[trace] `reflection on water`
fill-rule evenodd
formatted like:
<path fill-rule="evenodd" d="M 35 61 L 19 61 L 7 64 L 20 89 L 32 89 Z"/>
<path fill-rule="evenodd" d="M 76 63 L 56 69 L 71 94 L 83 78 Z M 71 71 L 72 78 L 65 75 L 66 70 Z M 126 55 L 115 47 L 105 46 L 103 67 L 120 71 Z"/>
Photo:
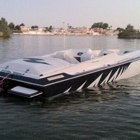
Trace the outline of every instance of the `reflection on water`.
<path fill-rule="evenodd" d="M 123 81 L 109 85 L 100 86 L 100 87 L 82 91 L 76 92 L 69 95 L 63 95 L 52 100 L 39 100 L 37 99 L 30 101 L 12 97 L 3 99 L 2 98 L 0 103 L 1 107 L 0 112 L 2 114 L 0 118 L 0 126 L 3 130 L 1 132 L 2 136 L 10 139 L 8 136 L 9 134 L 15 138 L 44 139 L 73 139 L 71 138 L 78 139 L 134 139 L 139 138 L 140 125 L 139 121 L 140 119 L 139 112 L 140 102 L 139 104 L 140 97 L 139 93 L 140 88 L 139 83 L 135 82 L 135 84 L 130 85 L 135 78 L 127 81 Z M 6 129 L 5 125 L 8 125 L 8 129 Z M 29 136 L 25 136 L 25 132 Z M 136 78 L 136 82 L 137 80 L 140 78 Z M 17 117 L 21 119 L 16 119 Z"/>
<path fill-rule="evenodd" d="M 11 96 L 4 97 L 1 93 L 0 98 L 0 139 L 5 140 L 20 140 L 24 139 L 43 140 L 49 139 L 50 140 L 65 139 L 69 140 L 73 139 L 82 140 L 101 139 L 117 139 L 140 139 L 140 108 L 140 75 L 132 78 L 120 81 L 116 83 L 101 86 L 81 91 L 75 92 L 69 95 L 65 94 L 59 97 L 49 100 L 40 98 L 36 98 L 33 100 L 29 100 L 17 97 Z M 24 35 L 26 36 L 18 35 L 14 35 L 10 38 L 6 39 L 0 38 L 0 63 L 1 63 L 18 58 L 22 58 L 27 57 L 33 55 L 44 55 L 64 48 L 64 40 L 63 36 L 48 36 Z M 110 37 L 106 36 L 66 36 L 65 41 L 66 49 L 75 48 L 81 48 L 104 49 L 109 48 L 113 49 L 118 48 L 129 48 L 140 49 L 140 40 L 124 40 L 118 39 L 114 36 Z"/>
<path fill-rule="evenodd" d="M 29 57 L 29 56 L 38 55 L 43 55 L 54 52 L 60 50 L 64 49 L 79 48 L 83 48 L 100 49 L 104 49 L 111 48 L 109 49 L 122 48 L 131 48 L 136 49 L 140 48 L 140 40 L 125 40 L 117 39 L 117 37 L 111 36 L 66 36 L 65 39 L 65 43 L 64 41 L 64 37 L 62 36 L 47 36 L 29 35 L 14 35 L 10 38 L 5 38 L 7 39 L 0 38 L 0 63 L 18 58 Z"/>
<path fill-rule="evenodd" d="M 22 97 L 18 97 L 13 95 L 7 95 L 6 102 L 12 102 L 17 103 L 21 102 L 24 104 L 25 102 L 30 105 L 35 106 L 46 108 L 61 106 L 65 106 L 67 105 L 69 106 L 75 104 L 80 104 L 87 103 L 91 102 L 92 104 L 98 102 L 100 103 L 104 101 L 108 101 L 117 99 L 125 97 L 129 97 L 129 96 L 134 88 L 135 91 L 139 91 L 140 89 L 138 89 L 136 90 L 137 86 L 130 86 L 125 83 L 126 84 L 111 83 L 113 84 L 102 85 L 104 86 L 94 87 L 92 88 L 79 91 L 76 91 L 72 93 L 66 94 L 61 94 L 60 96 L 48 99 L 49 98 L 36 97 L 33 99 L 27 99 Z M 5 97 L 5 95 L 2 96 Z M 131 92 L 130 90 L 131 88 Z"/>

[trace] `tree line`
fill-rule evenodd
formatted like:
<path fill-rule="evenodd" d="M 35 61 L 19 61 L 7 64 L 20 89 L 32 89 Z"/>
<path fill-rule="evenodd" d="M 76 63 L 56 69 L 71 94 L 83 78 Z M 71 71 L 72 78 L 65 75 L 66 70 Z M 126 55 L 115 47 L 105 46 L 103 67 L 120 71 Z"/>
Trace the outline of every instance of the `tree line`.
<path fill-rule="evenodd" d="M 17 25 L 16 27 L 13 22 L 12 22 L 8 24 L 8 23 L 5 18 L 2 17 L 0 20 L 0 37 L 8 37 L 12 34 L 13 30 L 20 30 L 20 26 Z"/>
<path fill-rule="evenodd" d="M 5 18 L 1 18 L 0 23 L 0 36 L 3 37 L 9 37 L 11 35 L 11 31 Z"/>
<path fill-rule="evenodd" d="M 24 26 L 26 25 L 23 23 L 22 23 L 18 25 L 16 25 L 12 22 L 8 24 L 8 23 L 5 18 L 2 17 L 0 20 L 0 37 L 8 37 L 14 32 L 21 32 L 21 28 L 19 27 Z M 50 26 L 48 27 L 44 27 L 45 31 L 47 31 L 51 32 L 53 28 L 54 27 Z M 31 30 L 37 30 L 39 28 L 36 24 L 35 26 L 31 26 Z"/>
<path fill-rule="evenodd" d="M 140 39 L 140 34 L 139 30 L 134 29 L 134 27 L 130 24 L 129 23 L 125 29 L 119 28 L 117 29 L 121 31 L 120 32 L 118 35 L 118 38 L 133 39 Z"/>
<path fill-rule="evenodd" d="M 108 25 L 110 24 L 101 22 L 97 22 L 95 23 L 90 27 L 93 28 L 101 28 L 106 29 L 112 27 Z"/>
<path fill-rule="evenodd" d="M 26 25 L 23 23 L 19 24 L 21 25 L 16 25 L 12 22 L 8 24 L 8 23 L 5 18 L 2 17 L 0 20 L 0 37 L 8 37 L 14 32 L 12 31 L 16 31 L 21 32 L 21 28 L 19 27 L 24 26 Z M 130 24 L 129 23 L 125 29 L 119 27 L 115 30 L 118 30 L 120 33 L 118 35 L 119 38 L 133 37 L 140 38 L 140 33 L 139 31 L 134 29 L 134 27 Z M 109 26 L 109 24 L 107 23 L 101 22 L 98 22 L 94 23 L 91 27 L 91 29 L 96 28 L 110 29 L 113 26 Z M 44 27 L 44 31 L 47 31 L 51 32 L 53 29 L 53 27 L 51 26 L 49 27 Z M 31 30 L 37 30 L 39 28 L 36 24 L 35 26 L 31 26 Z M 72 26 L 67 26 L 70 27 Z"/>

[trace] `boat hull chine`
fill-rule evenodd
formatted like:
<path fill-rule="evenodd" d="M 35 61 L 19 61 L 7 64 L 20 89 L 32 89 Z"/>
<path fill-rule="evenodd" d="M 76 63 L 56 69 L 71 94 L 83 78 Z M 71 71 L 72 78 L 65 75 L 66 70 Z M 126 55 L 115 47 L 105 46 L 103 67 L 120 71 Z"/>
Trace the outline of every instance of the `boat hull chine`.
<path fill-rule="evenodd" d="M 49 97 L 54 96 L 61 93 L 66 93 L 80 90 L 88 88 L 94 87 L 108 83 L 117 81 L 117 80 L 128 68 L 130 64 L 131 63 L 128 63 L 121 65 L 110 68 L 105 69 L 100 71 L 94 72 L 95 71 L 86 74 L 86 73 L 80 76 L 76 76 L 69 79 L 64 80 L 48 86 L 46 84 L 45 91 L 45 96 Z"/>
<path fill-rule="evenodd" d="M 37 65 L 36 64 L 37 69 L 32 69 L 32 70 L 29 74 L 29 69 L 26 70 L 26 73 L 23 74 L 19 73 L 13 71 L 13 69 L 7 70 L 8 66 L 4 68 L 2 66 L 0 73 L 1 87 L 5 91 L 9 91 L 10 94 L 14 92 L 15 90 L 16 95 L 27 97 L 31 98 L 36 96 L 51 97 L 59 95 L 64 93 L 64 94 L 73 92 L 102 85 L 131 77 L 136 75 L 140 73 L 140 60 L 139 51 L 136 57 L 129 55 L 132 57 L 128 57 L 126 54 L 123 58 L 123 54 L 119 56 L 120 55 L 115 55 L 115 60 L 110 60 L 110 55 L 106 56 L 100 56 L 99 58 L 83 62 L 78 62 L 78 64 L 72 64 L 61 61 L 61 63 L 54 62 L 55 60 L 55 58 L 51 59 L 45 59 L 48 60 L 52 60 L 49 62 L 53 62 L 50 66 L 47 62 L 47 64 L 43 62 L 38 62 Z M 40 72 L 39 65 L 46 69 L 46 65 L 47 65 L 47 68 L 51 68 L 49 72 L 45 69 L 46 70 L 43 74 L 35 74 L 35 71 Z M 24 93 L 19 91 L 20 89 L 28 92 Z M 58 70 L 57 66 L 54 72 L 54 66 L 56 66 L 58 65 L 59 69 Z M 31 93 L 31 95 L 29 91 L 34 91 L 36 92 Z M 27 65 L 32 66 L 36 67 L 32 64 Z M 34 74 L 30 73 L 34 71 Z M 103 59 L 106 58 L 105 60 Z"/>

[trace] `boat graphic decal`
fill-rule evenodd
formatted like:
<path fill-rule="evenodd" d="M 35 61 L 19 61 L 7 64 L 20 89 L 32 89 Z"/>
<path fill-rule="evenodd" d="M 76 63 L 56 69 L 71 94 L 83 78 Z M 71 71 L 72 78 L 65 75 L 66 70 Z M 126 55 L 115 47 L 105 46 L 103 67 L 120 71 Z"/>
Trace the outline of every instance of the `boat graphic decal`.
<path fill-rule="evenodd" d="M 121 76 L 125 70 L 125 67 L 122 67 Z"/>
<path fill-rule="evenodd" d="M 121 66 L 120 68 L 119 66 L 119 70 L 116 78 L 118 78 L 121 74 L 122 76 L 122 74 L 124 71 L 124 67 Z"/>
<path fill-rule="evenodd" d="M 76 90 L 81 90 L 87 81 L 86 81 Z"/>
<path fill-rule="evenodd" d="M 25 58 L 22 60 L 28 62 L 33 63 L 37 63 L 51 65 L 49 63 L 43 62 L 44 60 L 43 59 L 35 58 Z"/>
<path fill-rule="evenodd" d="M 107 81 L 106 82 L 106 84 L 109 80 L 111 76 L 112 77 L 113 74 L 114 76 L 114 72 L 113 69 L 109 69 L 109 70 L 103 72 L 103 75 L 100 80 L 98 84 L 98 85 L 105 84 L 105 82 L 103 84 L 103 81 Z M 107 78 L 108 76 L 108 80 L 104 80 Z"/>
<path fill-rule="evenodd" d="M 97 79 L 92 82 L 88 87 L 90 87 L 97 86 L 103 74 L 102 72 L 101 76 L 100 74 L 98 78 L 97 76 Z"/>
<path fill-rule="evenodd" d="M 126 71 L 129 65 L 129 64 L 121 66 L 111 69 L 108 70 L 103 72 L 102 74 L 100 73 L 96 74 L 99 76 L 97 78 L 93 78 L 95 79 L 91 82 L 90 83 L 87 87 L 90 88 L 88 87 L 93 87 L 99 85 L 105 84 L 109 82 L 113 82 L 114 81 Z"/>
<path fill-rule="evenodd" d="M 124 71 L 126 71 L 128 67 L 126 64 Z"/>
<path fill-rule="evenodd" d="M 122 75 L 123 73 L 123 68 L 120 68 L 120 70 L 118 76 L 118 77 Z"/>
<path fill-rule="evenodd" d="M 115 80 L 119 74 L 118 73 L 120 68 L 118 68 L 114 74 L 108 82 L 112 82 L 115 81 Z"/>
<path fill-rule="evenodd" d="M 71 87 L 69 88 L 65 91 L 64 92 L 64 93 L 68 93 L 70 91 Z"/>
<path fill-rule="evenodd" d="M 109 80 L 110 76 L 112 72 L 112 69 L 103 81 L 102 81 L 101 85 L 107 83 Z"/>
<path fill-rule="evenodd" d="M 118 76 L 122 75 L 128 67 L 128 65 L 123 65 L 125 66 L 121 66 L 117 68 L 114 68 L 112 72 L 108 81 L 109 82 L 111 82 L 118 78 Z"/>
<path fill-rule="evenodd" d="M 118 74 L 116 73 L 119 72 L 120 67 L 116 67 L 118 68 L 114 68 L 113 67 L 112 72 L 107 82 L 112 82 L 115 78 L 115 76 L 116 78 Z"/>

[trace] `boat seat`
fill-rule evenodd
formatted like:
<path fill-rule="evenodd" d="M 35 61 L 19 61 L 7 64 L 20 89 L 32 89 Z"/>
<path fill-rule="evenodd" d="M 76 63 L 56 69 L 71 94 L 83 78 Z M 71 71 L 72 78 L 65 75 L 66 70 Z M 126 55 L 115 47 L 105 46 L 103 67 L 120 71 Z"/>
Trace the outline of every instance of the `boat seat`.
<path fill-rule="evenodd" d="M 86 53 L 87 54 L 82 54 L 81 57 L 81 62 L 82 62 L 93 59 L 94 57 L 95 59 L 95 55 Z"/>
<path fill-rule="evenodd" d="M 75 64 L 79 63 L 78 59 L 77 61 L 76 58 L 73 58 L 75 57 L 65 52 L 57 52 L 55 55 L 55 57 L 66 61 L 70 63 Z"/>
<path fill-rule="evenodd" d="M 98 57 L 104 56 L 114 52 L 107 50 L 102 50 L 98 55 Z"/>
<path fill-rule="evenodd" d="M 56 52 L 55 55 L 56 58 L 63 59 L 64 61 L 64 52 Z"/>
<path fill-rule="evenodd" d="M 71 55 L 67 54 L 65 54 L 65 60 L 70 63 L 76 64 L 80 62 L 79 61 Z"/>

